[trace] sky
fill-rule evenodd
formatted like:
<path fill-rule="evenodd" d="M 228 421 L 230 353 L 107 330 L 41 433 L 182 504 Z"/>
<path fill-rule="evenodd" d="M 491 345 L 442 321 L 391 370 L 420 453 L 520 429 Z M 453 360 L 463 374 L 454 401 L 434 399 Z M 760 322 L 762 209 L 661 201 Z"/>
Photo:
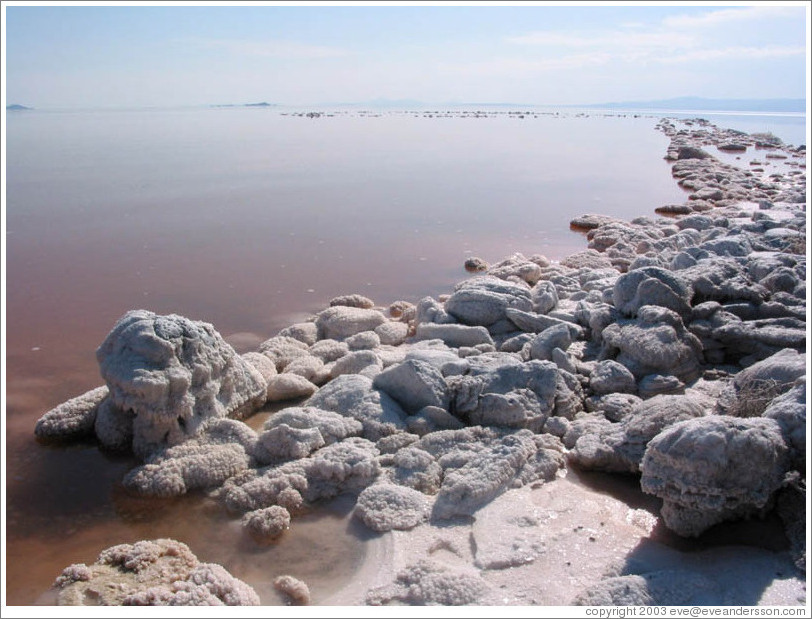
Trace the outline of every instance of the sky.
<path fill-rule="evenodd" d="M 545 3 L 494 3 L 483 5 L 417 3 L 285 5 L 275 3 L 219 6 L 189 4 L 83 5 L 5 2 L 5 103 L 42 108 L 109 107 L 233 104 L 264 101 L 286 105 L 309 105 L 387 100 L 413 100 L 434 103 L 512 103 L 559 105 L 651 100 L 685 96 L 734 99 L 803 98 L 807 92 L 808 2 L 620 5 L 579 2 L 560 7 Z"/>

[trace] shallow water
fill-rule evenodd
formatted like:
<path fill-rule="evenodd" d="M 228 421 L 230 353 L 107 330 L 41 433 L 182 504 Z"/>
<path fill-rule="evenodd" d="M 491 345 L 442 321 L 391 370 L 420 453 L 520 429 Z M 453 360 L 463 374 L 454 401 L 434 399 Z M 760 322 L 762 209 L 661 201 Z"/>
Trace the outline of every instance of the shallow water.
<path fill-rule="evenodd" d="M 218 506 L 200 496 L 165 502 L 128 497 L 119 484 L 133 460 L 102 454 L 93 444 L 48 448 L 33 441 L 36 418 L 59 403 L 101 384 L 93 351 L 123 312 L 139 307 L 210 322 L 243 353 L 305 314 L 322 309 L 333 295 L 360 292 L 383 304 L 446 292 L 466 275 L 461 264 L 473 254 L 493 262 L 517 251 L 557 258 L 586 247 L 582 236 L 569 232 L 568 220 L 587 211 L 631 218 L 685 198 L 662 158 L 669 140 L 654 129 L 657 116 L 489 113 L 486 117 L 389 112 L 378 115 L 347 111 L 317 118 L 294 116 L 291 110 L 232 108 L 7 114 L 7 328 L 6 353 L 7 603 L 13 605 L 36 604 L 63 567 L 75 562 L 92 562 L 106 546 L 165 535 L 186 541 L 201 560 L 217 562 L 259 588 L 266 604 L 276 601 L 268 587 L 279 565 L 309 583 L 316 599 L 343 585 L 363 558 L 365 546 L 343 509 L 295 520 L 290 533 L 276 546 L 259 550 L 245 545 L 237 526 Z"/>

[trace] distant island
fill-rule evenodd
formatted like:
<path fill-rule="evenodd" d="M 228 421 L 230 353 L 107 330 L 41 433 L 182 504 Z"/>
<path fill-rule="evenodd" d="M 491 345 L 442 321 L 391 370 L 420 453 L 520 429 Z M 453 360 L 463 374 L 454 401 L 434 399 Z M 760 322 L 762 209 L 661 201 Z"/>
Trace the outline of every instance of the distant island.
<path fill-rule="evenodd" d="M 12 111 L 28 110 L 32 110 L 33 108 L 25 106 L 18 104 L 10 104 L 12 105 L 7 105 L 6 109 Z"/>
<path fill-rule="evenodd" d="M 617 109 L 657 109 L 680 110 L 723 111 L 801 113 L 806 112 L 806 99 L 715 99 L 687 96 L 668 99 L 647 101 L 632 101 L 592 104 L 587 106 L 567 106 L 574 107 L 606 108 Z"/>
<path fill-rule="evenodd" d="M 272 107 L 277 104 L 271 104 L 267 102 L 259 102 L 257 103 L 233 104 L 217 104 L 211 106 L 213 107 Z"/>

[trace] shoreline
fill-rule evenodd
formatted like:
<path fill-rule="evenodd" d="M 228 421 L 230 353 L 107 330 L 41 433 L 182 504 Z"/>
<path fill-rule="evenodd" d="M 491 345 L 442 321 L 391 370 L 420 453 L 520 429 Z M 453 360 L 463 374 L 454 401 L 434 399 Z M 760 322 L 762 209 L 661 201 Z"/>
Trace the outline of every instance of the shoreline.
<path fill-rule="evenodd" d="M 642 401 L 661 396 L 690 395 L 704 412 L 667 422 L 648 441 L 674 424 L 705 416 L 723 390 L 717 383 L 731 383 L 740 370 L 772 356 L 777 342 L 799 344 L 792 333 L 779 332 L 773 339 L 740 352 L 741 333 L 726 337 L 727 324 L 716 325 L 719 334 L 708 332 L 697 355 L 694 341 L 686 333 L 687 322 L 721 317 L 720 307 L 705 306 L 700 317 L 685 290 L 651 268 L 670 271 L 660 259 L 668 255 L 687 271 L 706 258 L 688 250 L 709 242 L 702 251 L 711 256 L 750 256 L 727 233 L 738 219 L 765 230 L 746 233 L 767 238 L 779 249 L 794 250 L 800 233 L 784 224 L 799 225 L 793 215 L 802 176 L 800 165 L 772 183 L 762 182 L 693 151 L 690 158 L 680 155 L 712 145 L 732 146 L 731 153 L 755 147 L 753 138 L 694 123 L 693 131 L 681 135 L 674 124 L 665 120 L 660 129 L 673 140 L 666 156 L 673 162 L 682 162 L 680 184 L 692 182 L 695 190 L 684 205 L 672 205 L 673 220 L 661 221 L 643 217 L 626 223 L 612 218 L 579 218 L 579 226 L 587 228 L 588 249 L 554 264 L 541 256 L 515 256 L 482 270 L 485 275 L 507 283 L 470 277 L 474 287 L 413 306 L 401 305 L 399 317 L 389 307 L 389 317 L 357 295 L 348 296 L 320 314 L 314 323 L 297 323 L 264 343 L 244 364 L 240 377 L 260 375 L 253 392 L 248 386 L 227 415 L 239 419 L 246 407 L 255 409 L 272 399 L 297 402 L 354 420 L 361 428 L 344 428 L 332 446 L 362 435 L 344 456 L 363 464 L 366 469 L 342 474 L 342 479 L 318 477 L 320 464 L 301 464 L 319 453 L 317 449 L 307 452 L 317 439 L 281 426 L 234 438 L 235 430 L 201 424 L 201 432 L 170 443 L 180 445 L 195 441 L 203 451 L 221 447 L 234 473 L 194 481 L 181 469 L 181 481 L 169 480 L 170 487 L 179 483 L 185 490 L 218 488 L 219 498 L 239 511 L 256 511 L 258 504 L 250 492 L 267 493 L 256 484 L 265 473 L 282 474 L 273 480 L 289 483 L 285 475 L 304 475 L 312 484 L 332 484 L 317 501 L 333 493 L 360 492 L 386 479 L 394 486 L 424 493 L 427 504 L 418 506 L 412 528 L 385 534 L 396 558 L 389 571 L 376 571 L 376 581 L 362 591 L 353 587 L 331 598 L 337 605 L 395 601 L 418 604 L 412 580 L 431 590 L 430 583 L 460 580 L 459 598 L 443 597 L 437 599 L 482 604 L 545 604 L 545 597 L 566 606 L 614 572 L 619 577 L 631 576 L 678 563 L 678 558 L 656 558 L 625 572 L 617 564 L 652 532 L 654 514 L 624 512 L 623 505 L 571 485 L 561 474 L 575 459 L 578 465 L 639 468 L 643 450 L 636 458 L 611 451 L 619 444 L 628 446 L 628 436 L 612 434 Z M 447 538 L 436 538 L 435 523 L 450 520 L 436 517 L 438 497 L 442 498 L 444 478 L 451 479 L 466 463 L 446 465 L 434 485 L 428 482 L 393 483 L 407 476 L 397 454 L 426 445 L 427 435 L 458 432 L 453 439 L 457 444 L 429 454 L 442 465 L 442 457 L 460 459 L 459 446 L 476 451 L 484 443 L 487 447 L 478 466 L 490 466 L 497 451 L 517 461 L 496 486 L 479 486 L 480 480 L 462 480 L 488 500 L 477 500 L 460 511 L 446 507 L 443 516 L 461 517 L 467 522 L 442 529 Z M 787 276 L 755 304 L 759 291 L 749 284 L 742 299 L 710 275 L 701 275 L 712 282 L 703 293 L 711 304 L 715 295 L 748 317 L 739 321 L 780 321 L 763 325 L 796 332 L 802 304 L 788 302 L 799 284 Z M 617 534 L 607 537 L 599 574 L 579 574 L 574 585 L 544 592 L 543 581 L 532 584 L 542 593 L 509 589 L 516 574 L 529 583 L 528 573 L 548 581 L 559 572 L 535 573 L 545 552 L 582 561 L 594 560 L 598 537 L 580 540 L 586 530 L 600 530 L 603 513 Z M 655 315 L 656 324 L 668 324 L 676 346 L 671 366 L 649 362 L 636 351 L 624 350 L 622 343 L 632 336 L 622 334 L 608 354 L 604 332 L 613 325 L 638 328 L 642 308 L 653 305 L 675 313 Z M 162 471 L 178 466 L 172 458 L 200 458 L 200 451 L 172 454 L 171 447 L 152 435 L 132 444 L 148 462 L 130 488 L 149 493 L 166 493 Z M 486 376 L 504 367 L 536 362 L 535 368 L 549 373 L 552 389 L 517 379 L 505 389 L 452 377 Z M 98 412 L 108 395 L 103 393 L 91 406 L 83 402 L 52 416 L 55 438 L 76 432 L 76 418 L 99 437 Z M 526 530 L 568 522 L 564 515 L 587 518 L 577 531 L 558 530 L 549 540 L 528 540 Z M 803 588 L 800 578 L 783 588 L 765 588 L 764 604 L 795 604 Z M 725 594 L 698 566 L 682 565 L 688 582 L 701 582 L 707 591 Z M 646 285 L 618 294 L 618 278 L 636 271 L 650 275 Z M 462 435 L 464 426 L 499 426 L 498 433 L 480 438 Z M 340 379 L 348 388 L 331 399 L 318 393 L 343 376 L 359 376 L 365 379 Z M 776 567 L 771 558 L 760 555 L 749 560 L 756 570 L 751 579 Z M 579 493 L 579 503 L 597 505 L 589 514 L 572 514 L 566 497 Z M 476 532 L 480 516 L 506 535 L 501 544 L 490 539 L 489 530 Z M 102 442 L 118 447 L 124 427 L 115 420 Z M 609 402 L 606 398 L 619 390 L 647 396 L 639 401 Z M 416 500 L 415 495 L 399 496 L 396 492 L 374 507 L 385 512 L 387 503 Z M 625 372 L 609 364 L 606 379 L 597 380 L 597 366 L 605 360 L 625 367 Z M 337 420 L 315 421 L 322 442 Z M 364 397 L 353 401 L 363 412 L 338 402 L 362 389 Z M 535 505 L 519 524 L 509 522 L 521 506 Z M 273 453 L 264 455 L 263 467 L 256 466 L 258 441 Z M 799 158 L 774 146 L 763 146 L 764 153 L 785 154 L 790 162 Z M 622 315 L 611 315 L 608 301 L 629 305 Z M 517 558 L 515 546 L 530 543 L 526 556 Z M 326 340 L 344 345 L 321 345 L 321 356 L 312 353 L 313 347 Z M 432 559 L 431 565 L 413 569 L 418 557 Z M 413 374 L 391 377 L 396 369 L 408 366 Z M 551 437 L 546 444 L 527 435 L 527 427 L 536 435 Z M 295 527 L 296 500 L 286 506 L 294 516 L 291 526 Z M 577 554 L 579 543 L 591 549 L 589 555 Z M 494 560 L 481 558 L 490 543 Z M 406 347 L 413 353 L 411 366 L 406 350 L 402 356 L 396 349 Z M 531 295 L 541 282 L 550 282 L 550 286 Z M 477 539 L 477 553 L 464 540 Z M 731 370 L 734 357 L 746 362 Z M 206 454 L 193 465 L 207 466 Z M 712 353 L 715 363 L 707 363 L 704 354 Z M 186 426 L 170 428 L 167 432 L 186 431 Z M 503 547 L 508 539 L 514 540 L 513 549 Z M 475 390 L 477 401 L 471 402 L 469 390 Z M 300 499 L 311 500 L 300 487 Z M 117 412 L 108 412 L 108 421 L 116 418 Z M 140 315 L 137 319 L 151 321 L 154 317 Z M 518 448 L 507 439 L 517 436 Z M 557 339 L 545 339 L 553 329 Z M 518 405 L 509 397 L 525 398 Z M 781 569 L 790 569 L 784 556 Z M 392 525 L 383 513 L 384 527 Z M 688 226 L 671 223 L 689 220 Z M 793 269 L 782 263 L 775 268 Z M 737 307 L 749 302 L 752 308 Z"/>

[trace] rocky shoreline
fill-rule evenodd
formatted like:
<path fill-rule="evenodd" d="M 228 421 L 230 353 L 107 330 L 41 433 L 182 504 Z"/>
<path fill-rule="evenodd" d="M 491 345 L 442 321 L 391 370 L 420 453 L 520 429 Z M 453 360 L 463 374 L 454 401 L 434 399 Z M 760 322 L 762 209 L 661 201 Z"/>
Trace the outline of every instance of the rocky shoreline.
<path fill-rule="evenodd" d="M 129 492 L 163 498 L 204 491 L 230 512 L 256 544 L 273 543 L 310 506 L 346 493 L 357 497 L 353 516 L 379 535 L 384 561 L 328 604 L 805 604 L 806 446 L 806 201 L 805 148 L 788 147 L 772 136 L 723 130 L 701 120 L 662 120 L 657 128 L 672 139 L 666 154 L 678 183 L 689 192 L 685 203 L 659 207 L 660 218 L 641 217 L 628 222 L 593 214 L 575 219 L 571 227 L 585 232 L 588 248 L 555 263 L 540 255 L 515 254 L 493 265 L 473 258 L 464 265 L 473 274 L 445 296 L 379 307 L 361 294 L 338 297 L 309 321 L 293 324 L 248 353 L 238 355 L 210 324 L 135 309 L 121 318 L 96 352 L 105 384 L 44 414 L 34 430 L 41 442 L 96 438 L 104 450 L 132 452 L 144 461 L 123 480 Z M 98 564 L 69 566 L 55 584 L 60 603 L 258 604 L 249 587 L 220 569 L 200 568 L 190 550 L 168 539 L 105 550 Z M 658 526 L 684 538 L 698 538 L 721 522 L 780 517 L 792 554 L 747 548 L 702 561 L 665 548 L 631 560 Z M 571 482 L 567 469 L 633 475 L 642 491 L 662 501 L 659 513 L 636 509 Z M 709 154 L 711 146 L 723 153 L 758 152 L 746 171 Z M 294 603 L 308 602 L 307 584 L 284 576 L 279 585 Z M 268 405 L 277 409 L 257 432 L 243 421 Z M 757 597 L 719 569 L 760 582 Z"/>

